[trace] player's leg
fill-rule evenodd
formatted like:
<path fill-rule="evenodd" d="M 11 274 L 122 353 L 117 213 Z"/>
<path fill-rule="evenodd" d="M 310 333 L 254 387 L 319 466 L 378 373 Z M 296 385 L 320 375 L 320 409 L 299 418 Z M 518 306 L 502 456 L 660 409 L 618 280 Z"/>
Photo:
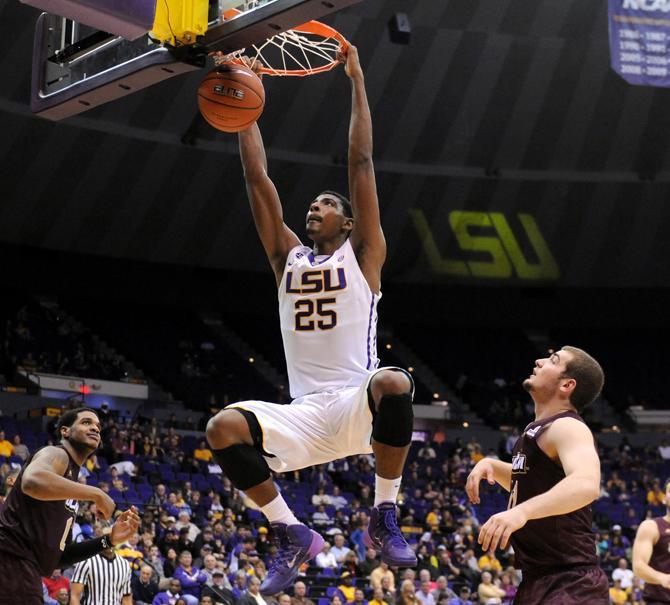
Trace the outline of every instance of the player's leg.
<path fill-rule="evenodd" d="M 282 496 L 278 493 L 272 480 L 268 464 L 263 454 L 263 432 L 257 416 L 262 416 L 267 431 L 277 413 L 272 408 L 275 404 L 253 402 L 246 405 L 249 409 L 234 408 L 221 411 L 207 423 L 207 438 L 217 462 L 235 487 L 245 492 L 261 509 L 270 522 L 274 539 L 278 545 L 279 551 L 260 589 L 263 595 L 274 595 L 286 589 L 298 576 L 300 565 L 320 553 L 324 542 L 321 536 L 297 520 Z M 290 431 L 290 424 L 273 426 L 273 430 L 286 434 Z M 289 406 L 279 406 L 287 410 Z"/>
<path fill-rule="evenodd" d="M 243 491 L 261 508 L 280 497 L 273 483 L 269 467 L 267 463 L 254 441 L 248 419 L 239 409 L 224 409 L 209 420 L 206 431 L 206 436 L 213 453 L 214 458 L 235 487 Z"/>
<path fill-rule="evenodd" d="M 390 565 L 413 566 L 417 563 L 416 556 L 402 535 L 397 524 L 397 508 L 395 503 L 400 486 L 402 473 L 411 442 L 413 423 L 413 413 L 412 406 L 414 387 L 411 375 L 399 369 L 387 369 L 377 372 L 372 378 L 368 387 L 368 396 L 375 408 L 372 435 L 372 446 L 376 461 L 375 501 L 370 524 L 366 537 L 367 541 L 381 552 L 383 560 Z"/>

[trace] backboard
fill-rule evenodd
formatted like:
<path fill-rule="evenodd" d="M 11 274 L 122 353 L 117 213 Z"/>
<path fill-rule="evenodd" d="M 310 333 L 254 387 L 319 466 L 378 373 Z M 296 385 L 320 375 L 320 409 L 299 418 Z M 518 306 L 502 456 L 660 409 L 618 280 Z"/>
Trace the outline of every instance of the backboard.
<path fill-rule="evenodd" d="M 180 42 L 178 33 L 174 35 L 173 43 L 157 40 L 151 31 L 132 40 L 91 27 L 64 17 L 43 12 L 37 19 L 33 50 L 31 105 L 33 112 L 48 119 L 59 120 L 75 115 L 175 76 L 204 67 L 208 53 L 219 50 L 228 53 L 263 41 L 275 34 L 357 3 L 362 0 L 209 0 L 206 31 L 201 35 L 184 34 L 187 43 Z M 231 18 L 229 10 L 237 8 L 237 14 Z"/>

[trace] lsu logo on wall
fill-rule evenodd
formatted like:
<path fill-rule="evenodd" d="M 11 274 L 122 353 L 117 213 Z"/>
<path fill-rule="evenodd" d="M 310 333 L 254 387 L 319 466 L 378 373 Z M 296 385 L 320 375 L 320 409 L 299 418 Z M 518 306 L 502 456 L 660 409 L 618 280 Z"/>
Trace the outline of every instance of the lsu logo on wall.
<path fill-rule="evenodd" d="M 518 453 L 513 457 L 512 464 L 512 473 L 519 473 L 524 474 L 528 472 L 526 455 L 522 453 Z"/>
<path fill-rule="evenodd" d="M 453 210 L 449 215 L 449 222 L 452 233 L 465 257 L 472 253 L 477 253 L 477 259 L 463 260 L 444 257 L 438 248 L 432 229 L 422 209 L 410 209 L 410 215 L 421 240 L 431 268 L 435 273 L 461 277 L 470 277 L 494 279 L 509 279 L 515 277 L 525 280 L 535 280 L 554 281 L 560 278 L 560 269 L 531 214 L 521 213 L 517 215 L 528 243 L 535 253 L 536 261 L 527 259 L 505 215 L 499 212 L 484 212 Z M 486 228 L 491 234 L 480 234 L 481 229 Z M 488 260 L 482 260 L 482 255 L 488 256 Z"/>

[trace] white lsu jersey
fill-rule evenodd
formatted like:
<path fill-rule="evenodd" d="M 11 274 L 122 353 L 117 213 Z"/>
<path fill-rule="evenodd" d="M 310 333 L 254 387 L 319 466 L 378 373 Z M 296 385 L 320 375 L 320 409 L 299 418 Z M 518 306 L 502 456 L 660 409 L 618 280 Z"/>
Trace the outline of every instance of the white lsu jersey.
<path fill-rule="evenodd" d="M 280 323 L 284 347 L 291 395 L 294 399 L 310 393 L 329 391 L 362 384 L 379 363 L 376 347 L 377 304 L 382 295 L 372 292 L 360 268 L 349 239 L 329 257 L 315 259 L 311 249 L 305 246 L 298 246 L 290 250 L 278 292 Z"/>

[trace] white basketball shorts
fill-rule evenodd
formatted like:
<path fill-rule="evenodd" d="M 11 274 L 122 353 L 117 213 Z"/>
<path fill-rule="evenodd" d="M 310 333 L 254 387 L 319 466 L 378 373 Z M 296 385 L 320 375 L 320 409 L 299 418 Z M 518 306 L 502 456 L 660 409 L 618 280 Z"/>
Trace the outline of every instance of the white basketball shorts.
<path fill-rule="evenodd" d="M 251 400 L 230 404 L 226 409 L 240 408 L 254 413 L 262 430 L 262 449 L 274 457 L 265 457 L 270 468 L 278 473 L 301 469 L 309 466 L 323 464 L 348 456 L 373 452 L 371 442 L 373 417 L 368 401 L 368 386 L 374 375 L 383 370 L 399 368 L 384 367 L 371 372 L 364 383 L 357 386 L 305 395 L 287 405 Z"/>

